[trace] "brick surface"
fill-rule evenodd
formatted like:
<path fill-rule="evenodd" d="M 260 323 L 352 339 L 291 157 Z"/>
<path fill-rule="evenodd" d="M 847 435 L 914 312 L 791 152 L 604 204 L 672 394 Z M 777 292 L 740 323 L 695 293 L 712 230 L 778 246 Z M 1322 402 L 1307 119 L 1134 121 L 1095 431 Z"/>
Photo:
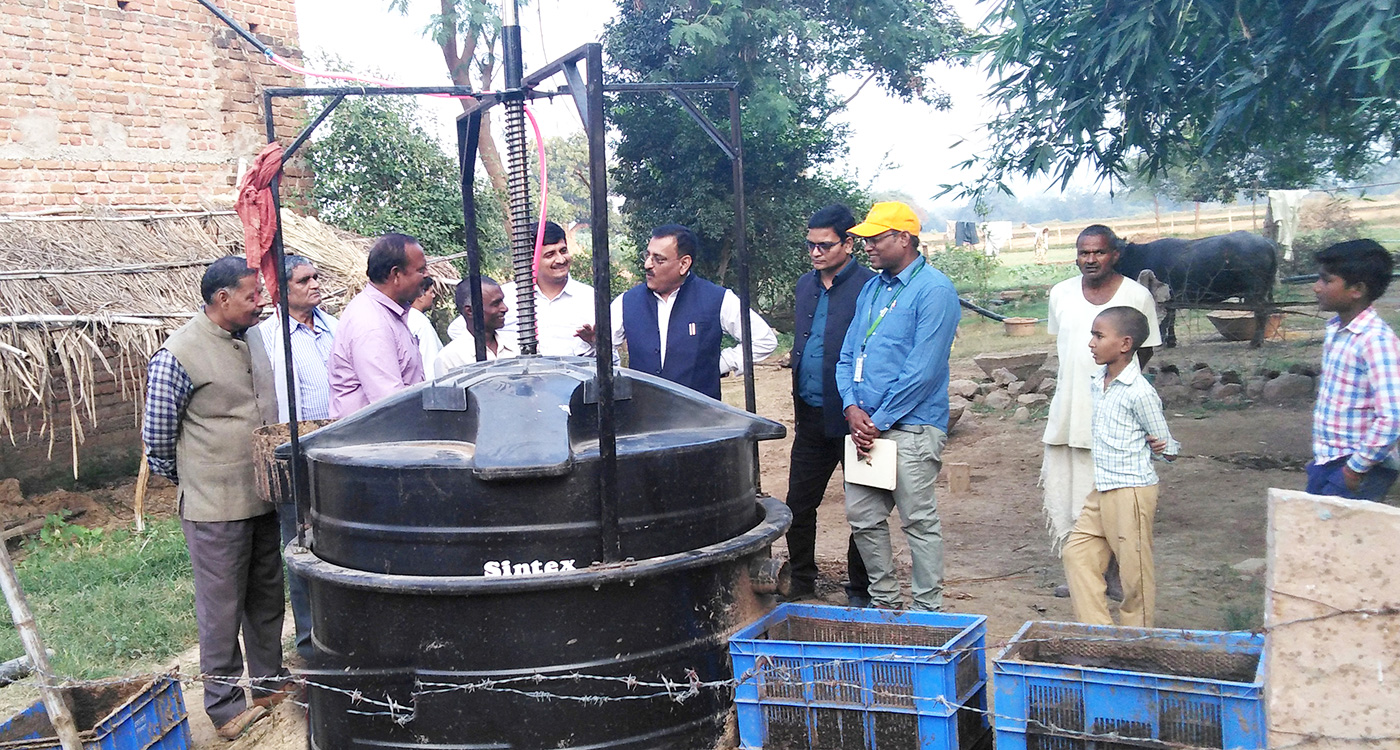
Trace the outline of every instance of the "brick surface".
<path fill-rule="evenodd" d="M 131 3 L 123 12 L 108 1 L 80 0 L 60 3 L 11 2 L 0 23 L 0 168 L 8 171 L 0 191 L 0 204 L 12 211 L 56 205 L 148 203 L 195 204 L 206 198 L 230 195 L 240 159 L 251 160 L 263 140 L 262 88 L 304 85 L 302 78 L 280 69 L 225 27 L 195 0 L 153 0 Z M 301 60 L 293 0 L 260 0 L 223 4 L 238 21 L 258 23 L 257 36 L 287 58 Z M 297 105 L 276 107 L 277 131 L 289 138 L 300 128 L 302 109 Z M 293 163 L 282 183 L 288 196 L 308 193 L 310 176 L 303 165 Z M 164 181 L 181 186 L 177 191 L 152 190 L 144 178 L 151 173 L 170 171 L 173 164 L 188 178 Z"/>

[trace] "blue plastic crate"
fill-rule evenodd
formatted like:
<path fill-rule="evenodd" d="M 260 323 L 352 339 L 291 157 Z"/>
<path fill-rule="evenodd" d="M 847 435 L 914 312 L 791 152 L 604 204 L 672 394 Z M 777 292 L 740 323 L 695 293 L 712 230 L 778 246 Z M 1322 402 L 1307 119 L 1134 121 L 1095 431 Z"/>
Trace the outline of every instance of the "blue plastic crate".
<path fill-rule="evenodd" d="M 97 686 L 72 688 L 75 718 L 85 750 L 188 750 L 191 746 L 190 732 L 180 682 L 170 675 L 158 675 Z M 41 700 L 0 725 L 0 749 L 58 750 L 60 746 Z"/>
<path fill-rule="evenodd" d="M 997 750 L 1113 750 L 1163 746 L 1243 750 L 1265 747 L 1263 635 L 1246 633 L 1129 628 L 1046 622 L 1028 622 L 993 663 Z"/>
<path fill-rule="evenodd" d="M 991 737 L 986 713 L 985 616 L 861 609 L 814 605 L 784 604 L 729 639 L 735 674 L 740 678 L 736 698 L 741 749 L 772 748 L 816 750 L 858 748 L 873 750 L 970 750 Z"/>

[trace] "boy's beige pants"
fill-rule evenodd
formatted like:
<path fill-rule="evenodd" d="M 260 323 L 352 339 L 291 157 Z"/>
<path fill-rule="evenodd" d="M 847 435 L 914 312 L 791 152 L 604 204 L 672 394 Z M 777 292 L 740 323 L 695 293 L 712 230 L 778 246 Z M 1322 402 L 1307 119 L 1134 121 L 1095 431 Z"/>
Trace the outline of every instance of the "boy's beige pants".
<path fill-rule="evenodd" d="M 1083 510 L 1067 540 L 1062 555 L 1075 616 L 1079 622 L 1096 625 L 1112 625 L 1106 594 L 1105 572 L 1111 555 L 1116 555 L 1119 561 L 1124 596 L 1119 615 L 1122 626 L 1153 627 L 1155 606 L 1155 575 L 1152 547 L 1153 524 L 1158 495 L 1158 485 L 1141 487 L 1125 487 L 1102 492 L 1095 490 L 1088 495 Z"/>

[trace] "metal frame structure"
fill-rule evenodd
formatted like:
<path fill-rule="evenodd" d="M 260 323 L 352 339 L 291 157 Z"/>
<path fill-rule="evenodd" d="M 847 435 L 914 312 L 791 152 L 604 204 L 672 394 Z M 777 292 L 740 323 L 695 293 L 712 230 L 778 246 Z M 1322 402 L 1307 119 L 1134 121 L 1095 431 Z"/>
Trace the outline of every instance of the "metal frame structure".
<path fill-rule="evenodd" d="M 529 100 L 566 95 L 573 99 L 583 123 L 588 144 L 590 178 L 599 444 L 601 467 L 598 491 L 603 563 L 622 561 L 618 521 L 616 433 L 611 308 L 611 266 L 609 249 L 604 99 L 606 93 L 658 93 L 671 95 L 731 161 L 735 219 L 735 254 L 740 305 L 746 410 L 757 413 L 753 368 L 749 266 L 746 232 L 743 155 L 738 86 L 737 82 L 701 82 L 604 84 L 601 43 L 586 44 L 524 76 L 518 24 L 508 17 L 502 33 L 506 88 L 496 92 L 483 92 L 460 86 L 414 87 L 272 87 L 263 90 L 266 137 L 270 143 L 277 139 L 273 108 L 278 98 L 330 97 L 329 102 L 283 151 L 283 162 L 291 158 L 346 96 L 442 95 L 476 100 L 457 119 L 458 149 L 470 291 L 474 311 L 482 309 L 480 249 L 478 245 L 474 176 L 483 113 L 497 104 L 507 105 L 507 141 L 511 140 L 511 110 Z M 271 250 L 275 254 L 279 288 L 284 289 L 279 306 L 286 364 L 291 462 L 291 491 L 297 499 L 304 482 L 290 336 L 290 321 L 280 208 L 280 175 L 270 183 L 278 220 Z M 528 265 L 522 269 L 522 237 L 527 239 L 532 253 L 535 224 L 529 220 L 528 189 L 512 190 L 511 231 L 513 242 L 513 268 L 520 293 L 519 315 L 522 327 L 533 333 L 533 282 Z M 730 127 L 728 137 L 700 110 L 690 93 L 705 91 L 728 91 Z M 198 1 L 242 38 L 271 58 L 268 47 L 208 0 Z M 484 322 L 478 314 L 472 321 L 478 363 L 486 359 Z M 562 73 L 567 85 L 550 92 L 536 90 L 545 81 Z M 303 509 L 298 501 L 298 546 L 305 546 Z M 522 355 L 536 353 L 532 334 L 522 344 Z M 754 445 L 754 482 L 759 487 L 760 474 Z"/>

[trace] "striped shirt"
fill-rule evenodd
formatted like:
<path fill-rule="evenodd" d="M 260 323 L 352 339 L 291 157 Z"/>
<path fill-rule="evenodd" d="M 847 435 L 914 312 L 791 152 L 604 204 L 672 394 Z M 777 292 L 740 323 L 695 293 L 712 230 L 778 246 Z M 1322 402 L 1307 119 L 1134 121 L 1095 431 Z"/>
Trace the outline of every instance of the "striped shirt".
<path fill-rule="evenodd" d="M 1349 456 L 1348 465 L 1353 471 L 1364 473 L 1374 465 L 1396 455 L 1396 443 L 1400 436 L 1400 340 L 1372 307 L 1367 307 L 1344 327 L 1336 316 L 1328 324 L 1324 343 L 1321 376 L 1313 417 L 1313 443 L 1314 461 L 1319 464 Z"/>
<path fill-rule="evenodd" d="M 1096 489 L 1102 492 L 1125 487 L 1141 487 L 1157 484 L 1158 477 L 1151 463 L 1153 454 L 1145 439 L 1149 436 L 1167 440 L 1166 455 L 1175 456 L 1180 452 L 1180 444 L 1171 437 L 1158 394 L 1141 372 L 1134 356 L 1123 371 L 1104 388 L 1107 366 L 1103 366 L 1091 375 L 1091 390 L 1093 398 L 1092 451 Z"/>
<path fill-rule="evenodd" d="M 147 462 L 152 472 L 178 483 L 176 464 L 176 447 L 181 418 L 193 392 L 193 383 L 184 368 L 168 350 L 160 349 L 153 356 L 148 366 L 145 408 L 142 429 L 142 438 L 147 448 Z"/>

